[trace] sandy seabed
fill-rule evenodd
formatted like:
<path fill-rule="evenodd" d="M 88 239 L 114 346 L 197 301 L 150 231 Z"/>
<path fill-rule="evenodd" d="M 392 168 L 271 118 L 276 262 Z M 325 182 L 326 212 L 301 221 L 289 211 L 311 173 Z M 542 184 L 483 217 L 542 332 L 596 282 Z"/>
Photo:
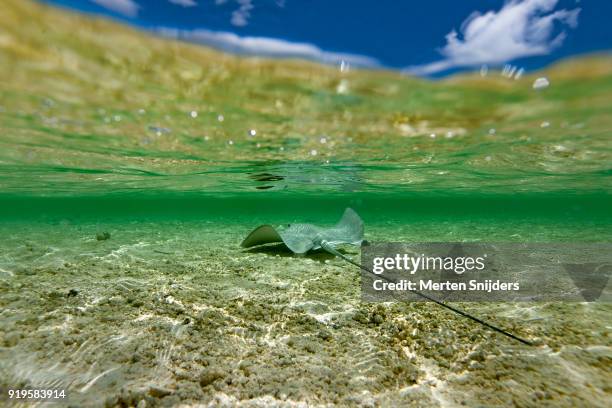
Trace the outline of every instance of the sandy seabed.
<path fill-rule="evenodd" d="M 72 224 L 64 221 L 53 223 L 6 223 L 1 227 L 3 239 L 0 266 L 0 386 L 4 388 L 60 388 L 68 391 L 68 399 L 49 406 L 135 407 L 176 406 L 424 406 L 608 406 L 612 396 L 611 304 L 520 303 L 466 303 L 459 306 L 537 343 L 530 348 L 490 332 L 431 303 L 363 303 L 360 299 L 360 271 L 324 254 L 298 258 L 280 250 L 243 251 L 237 246 L 249 227 L 230 223 L 142 222 Z M 374 227 L 369 234 L 383 239 L 386 230 Z M 97 240 L 95 234 L 108 230 L 111 239 Z M 348 256 L 358 256 L 358 249 L 347 248 Z"/>

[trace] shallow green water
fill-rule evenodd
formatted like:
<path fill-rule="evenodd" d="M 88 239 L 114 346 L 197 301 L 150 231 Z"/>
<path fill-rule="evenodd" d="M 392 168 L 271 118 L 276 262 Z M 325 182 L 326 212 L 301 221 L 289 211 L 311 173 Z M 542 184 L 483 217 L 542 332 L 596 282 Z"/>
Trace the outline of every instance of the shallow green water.
<path fill-rule="evenodd" d="M 335 223 L 346 207 L 354 208 L 366 222 L 366 236 L 369 226 L 379 228 L 385 225 L 389 230 L 385 240 L 398 240 L 397 230 L 414 231 L 416 226 L 428 225 L 426 232 L 400 235 L 403 240 L 424 241 L 446 240 L 547 241 L 610 241 L 612 218 L 609 209 L 612 205 L 611 196 L 604 194 L 525 194 L 516 196 L 488 194 L 383 194 L 361 193 L 324 195 L 280 193 L 201 194 L 157 193 L 143 193 L 85 196 L 42 197 L 38 196 L 6 195 L 0 197 L 3 222 L 33 221 L 55 225 L 93 222 L 104 223 L 167 221 L 202 222 L 242 225 L 245 231 L 261 223 L 283 224 L 292 222 Z M 452 237 L 446 235 L 451 229 Z"/>

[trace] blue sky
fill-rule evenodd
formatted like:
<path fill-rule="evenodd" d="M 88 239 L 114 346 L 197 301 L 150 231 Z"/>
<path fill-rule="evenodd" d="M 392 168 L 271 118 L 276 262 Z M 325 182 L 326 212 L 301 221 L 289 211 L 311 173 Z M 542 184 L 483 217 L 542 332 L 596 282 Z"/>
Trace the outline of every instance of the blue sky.
<path fill-rule="evenodd" d="M 394 68 L 418 75 L 439 76 L 465 69 L 478 69 L 484 64 L 494 67 L 509 63 L 531 70 L 545 66 L 559 59 L 578 54 L 612 49 L 612 0 L 429 0 L 425 1 L 391 0 L 364 1 L 354 0 L 46 0 L 46 2 L 107 16 L 167 36 L 205 44 L 233 52 L 254 55 L 299 57 L 330 63 L 346 60 L 354 65 Z"/>

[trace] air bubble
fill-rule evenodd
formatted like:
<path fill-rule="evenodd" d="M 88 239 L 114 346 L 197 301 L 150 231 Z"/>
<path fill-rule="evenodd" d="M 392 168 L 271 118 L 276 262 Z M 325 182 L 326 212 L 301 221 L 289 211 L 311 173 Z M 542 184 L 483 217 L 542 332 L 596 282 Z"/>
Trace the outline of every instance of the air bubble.
<path fill-rule="evenodd" d="M 514 79 L 517 80 L 521 78 L 524 73 L 524 69 L 522 68 L 520 68 L 516 74 L 515 73 Z"/>
<path fill-rule="evenodd" d="M 148 129 L 153 132 L 156 133 L 157 136 L 161 136 L 163 134 L 172 132 L 171 131 L 171 130 L 167 128 L 154 126 L 149 126 Z"/>
<path fill-rule="evenodd" d="M 343 60 L 340 63 L 340 72 L 345 73 L 343 72 L 348 72 L 350 69 L 350 64 L 347 62 Z"/>
<path fill-rule="evenodd" d="M 553 148 L 555 151 L 560 152 L 565 152 L 569 150 L 566 146 L 560 145 L 554 145 Z"/>
<path fill-rule="evenodd" d="M 347 80 L 346 79 L 342 79 L 337 86 L 336 91 L 339 94 L 347 94 L 349 90 L 349 84 Z"/>
<path fill-rule="evenodd" d="M 532 89 L 538 90 L 547 88 L 550 84 L 549 80 L 545 77 L 540 77 L 535 80 L 532 86 L 534 88 Z"/>

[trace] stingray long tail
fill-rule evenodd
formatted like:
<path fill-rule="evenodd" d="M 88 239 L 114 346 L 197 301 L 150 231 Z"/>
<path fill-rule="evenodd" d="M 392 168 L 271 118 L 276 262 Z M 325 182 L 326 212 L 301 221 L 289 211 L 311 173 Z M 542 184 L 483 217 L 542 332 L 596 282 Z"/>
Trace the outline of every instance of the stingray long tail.
<path fill-rule="evenodd" d="M 503 329 L 489 323 L 464 311 L 449 305 L 422 292 L 415 290 L 411 290 L 409 291 L 423 298 L 433 302 L 451 311 L 469 319 L 487 328 L 527 345 L 534 345 L 529 341 L 521 338 Z M 390 283 L 393 283 L 393 281 L 381 275 L 376 275 L 368 268 L 359 263 L 356 262 L 339 252 L 325 241 L 320 242 L 322 248 L 331 254 L 340 258 L 379 278 L 383 279 Z"/>

